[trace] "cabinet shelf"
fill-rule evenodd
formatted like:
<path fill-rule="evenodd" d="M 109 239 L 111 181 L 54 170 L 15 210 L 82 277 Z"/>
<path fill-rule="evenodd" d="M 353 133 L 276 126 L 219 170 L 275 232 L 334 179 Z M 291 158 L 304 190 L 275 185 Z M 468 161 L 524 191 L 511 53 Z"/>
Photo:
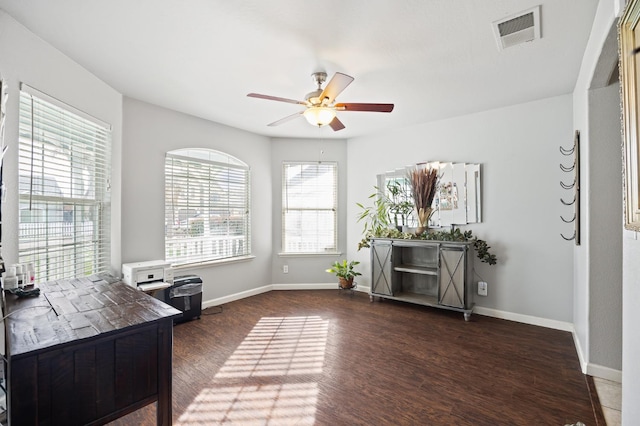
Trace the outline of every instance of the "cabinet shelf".
<path fill-rule="evenodd" d="M 431 306 L 438 306 L 438 300 L 437 296 L 417 293 L 407 292 L 400 292 L 393 296 L 394 299 L 422 305 Z"/>
<path fill-rule="evenodd" d="M 394 271 L 403 272 L 437 276 L 438 272 L 437 266 L 430 267 L 426 266 L 413 265 L 407 264 L 402 264 L 394 267 Z"/>

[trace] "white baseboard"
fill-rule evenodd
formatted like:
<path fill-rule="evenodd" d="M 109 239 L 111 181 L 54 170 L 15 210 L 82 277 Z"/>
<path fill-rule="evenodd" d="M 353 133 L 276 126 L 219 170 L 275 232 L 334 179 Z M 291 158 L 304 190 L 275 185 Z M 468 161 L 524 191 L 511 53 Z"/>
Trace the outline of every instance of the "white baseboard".
<path fill-rule="evenodd" d="M 237 300 L 267 292 L 272 290 L 273 285 L 267 285 L 260 287 L 256 288 L 226 296 L 220 298 L 207 300 L 202 302 L 202 309 L 220 305 L 231 302 Z"/>
<path fill-rule="evenodd" d="M 622 371 L 620 370 L 611 369 L 611 368 L 595 364 L 589 363 L 586 368 L 586 374 L 596 377 L 620 383 L 622 382 Z"/>
<path fill-rule="evenodd" d="M 548 319 L 527 315 L 520 314 L 488 308 L 477 306 L 473 307 L 473 313 L 486 316 L 514 321 L 532 325 L 542 326 L 543 327 L 565 331 L 573 332 L 574 328 L 572 323 Z"/>

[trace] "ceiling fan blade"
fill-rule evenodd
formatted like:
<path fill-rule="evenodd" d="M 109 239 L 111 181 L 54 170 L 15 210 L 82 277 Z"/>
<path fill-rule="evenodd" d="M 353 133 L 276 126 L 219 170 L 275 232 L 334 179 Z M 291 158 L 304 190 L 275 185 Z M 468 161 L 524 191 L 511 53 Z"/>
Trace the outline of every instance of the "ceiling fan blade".
<path fill-rule="evenodd" d="M 283 118 L 272 123 L 268 124 L 268 126 L 277 126 L 292 120 L 303 114 L 304 111 L 299 111 L 301 112 L 298 112 Z"/>
<path fill-rule="evenodd" d="M 319 99 L 321 100 L 328 99 L 327 103 L 329 104 L 333 102 L 338 95 L 354 80 L 354 78 L 345 74 L 338 72 L 336 72 L 323 91 Z"/>
<path fill-rule="evenodd" d="M 385 104 L 363 103 L 339 103 L 335 105 L 336 109 L 347 111 L 354 111 L 377 112 L 386 112 L 388 113 L 392 111 L 394 107 L 394 104 Z"/>
<path fill-rule="evenodd" d="M 338 131 L 344 129 L 345 127 L 343 123 L 339 120 L 337 116 L 329 123 L 329 125 L 334 131 Z"/>
<path fill-rule="evenodd" d="M 250 93 L 246 96 L 250 97 L 262 99 L 271 100 L 282 102 L 291 103 L 295 104 L 306 105 L 306 103 L 305 102 L 296 100 L 266 95 L 254 93 Z"/>

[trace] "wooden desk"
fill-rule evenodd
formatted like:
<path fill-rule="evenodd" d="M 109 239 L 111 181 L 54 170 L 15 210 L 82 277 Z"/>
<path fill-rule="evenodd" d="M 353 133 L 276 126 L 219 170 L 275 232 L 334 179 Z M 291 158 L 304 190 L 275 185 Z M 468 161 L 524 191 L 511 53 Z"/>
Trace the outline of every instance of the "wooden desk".
<path fill-rule="evenodd" d="M 121 282 L 110 283 L 97 277 L 92 277 L 43 283 L 39 285 L 41 292 L 40 297 L 20 299 L 9 293 L 5 293 L 5 318 L 9 425 L 68 425 L 103 424 L 157 401 L 157 425 L 168 425 L 172 423 L 171 391 L 172 375 L 172 336 L 173 318 L 182 314 L 178 310 Z"/>

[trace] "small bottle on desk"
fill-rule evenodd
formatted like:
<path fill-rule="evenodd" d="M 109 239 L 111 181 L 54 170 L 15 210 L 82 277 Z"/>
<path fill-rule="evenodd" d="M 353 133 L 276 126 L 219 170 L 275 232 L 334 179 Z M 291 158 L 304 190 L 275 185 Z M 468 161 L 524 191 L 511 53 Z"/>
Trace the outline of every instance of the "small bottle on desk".
<path fill-rule="evenodd" d="M 16 275 L 16 268 L 12 265 L 3 275 L 3 288 L 6 290 L 10 290 L 14 289 L 18 287 L 18 279 Z"/>

